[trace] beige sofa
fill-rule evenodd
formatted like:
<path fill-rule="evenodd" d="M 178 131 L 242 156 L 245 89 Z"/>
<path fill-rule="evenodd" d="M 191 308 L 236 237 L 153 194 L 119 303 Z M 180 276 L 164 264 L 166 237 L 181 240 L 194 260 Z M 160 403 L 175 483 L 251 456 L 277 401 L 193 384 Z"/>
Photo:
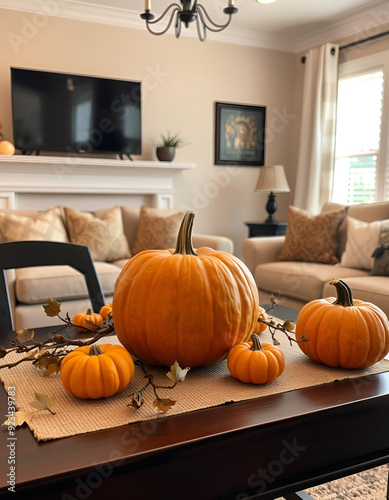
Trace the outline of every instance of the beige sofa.
<path fill-rule="evenodd" d="M 177 231 L 183 214 L 176 210 L 144 208 L 121 206 L 99 210 L 93 213 L 79 211 L 66 207 L 56 207 L 45 212 L 21 210 L 0 209 L 0 234 L 2 241 L 29 240 L 44 240 L 67 241 L 89 245 L 107 303 L 111 301 L 115 283 L 118 275 L 124 265 L 132 255 L 146 248 L 174 248 Z M 73 269 L 65 266 L 27 268 L 6 271 L 10 298 L 12 304 L 15 329 L 36 327 L 56 324 L 60 324 L 60 319 L 47 317 L 42 306 L 47 303 L 48 297 L 54 298 L 61 303 L 63 314 L 69 313 L 70 318 L 76 313 L 87 309 L 90 305 L 87 290 L 83 276 Z M 228 252 L 233 254 L 233 242 L 229 238 L 217 236 L 193 234 L 193 244 L 195 248 L 205 246 Z"/>
<path fill-rule="evenodd" d="M 244 261 L 253 274 L 259 290 L 261 303 L 268 303 L 272 294 L 280 294 L 282 304 L 299 310 L 304 304 L 314 299 L 335 296 L 335 288 L 328 282 L 333 278 L 343 278 L 351 288 L 354 298 L 374 303 L 389 316 L 389 272 L 384 275 L 375 275 L 377 261 L 369 257 L 373 248 L 381 242 L 384 228 L 388 229 L 389 219 L 389 202 L 349 206 L 346 215 L 337 229 L 336 238 L 338 263 L 331 264 L 316 262 L 286 260 L 276 261 L 284 247 L 285 236 L 247 238 L 243 243 L 242 249 Z M 328 213 L 344 208 L 342 205 L 327 203 L 322 210 L 322 214 Z M 389 243 L 387 238 L 385 243 Z"/>

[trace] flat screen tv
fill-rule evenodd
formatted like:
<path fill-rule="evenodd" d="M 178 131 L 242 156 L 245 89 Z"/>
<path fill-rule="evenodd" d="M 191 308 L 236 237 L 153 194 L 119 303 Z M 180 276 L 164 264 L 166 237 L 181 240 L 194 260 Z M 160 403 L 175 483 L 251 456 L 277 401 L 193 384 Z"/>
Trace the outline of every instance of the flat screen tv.
<path fill-rule="evenodd" d="M 16 68 L 11 68 L 11 77 L 14 143 L 16 148 L 24 153 L 29 152 L 51 151 L 83 154 L 100 152 L 133 155 L 141 154 L 141 82 L 130 81 Z"/>

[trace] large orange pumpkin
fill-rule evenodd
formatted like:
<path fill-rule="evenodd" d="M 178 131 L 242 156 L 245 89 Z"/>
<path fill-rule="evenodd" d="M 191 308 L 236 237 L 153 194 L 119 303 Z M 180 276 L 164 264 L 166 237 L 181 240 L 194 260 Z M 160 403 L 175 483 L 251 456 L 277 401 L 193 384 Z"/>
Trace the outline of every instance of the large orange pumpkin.
<path fill-rule="evenodd" d="M 330 297 L 311 301 L 302 308 L 298 316 L 296 324 L 296 340 L 301 341 L 298 345 L 302 351 L 314 361 L 333 367 L 341 367 L 349 369 L 364 368 L 370 366 L 384 358 L 389 351 L 389 325 L 388 318 L 382 310 L 373 304 L 352 298 L 351 290 L 345 282 L 339 279 L 335 279 L 330 281 L 337 289 L 337 298 Z"/>
<path fill-rule="evenodd" d="M 269 319 L 266 311 L 264 308 L 260 307 L 260 312 L 258 320 L 256 323 L 253 333 L 261 333 L 267 329 L 267 325 L 259 320 L 268 321 L 268 319 Z"/>
<path fill-rule="evenodd" d="M 147 250 L 133 256 L 120 273 L 115 286 L 113 301 L 115 331 L 121 343 L 134 355 L 149 364 L 170 366 L 176 361 L 183 367 L 208 366 L 222 359 L 235 344 L 247 340 L 254 329 L 259 313 L 259 299 L 257 286 L 249 270 L 239 259 L 230 254 L 204 247 L 193 251 L 191 237 L 194 213 L 186 212 L 179 231 L 176 250 Z"/>

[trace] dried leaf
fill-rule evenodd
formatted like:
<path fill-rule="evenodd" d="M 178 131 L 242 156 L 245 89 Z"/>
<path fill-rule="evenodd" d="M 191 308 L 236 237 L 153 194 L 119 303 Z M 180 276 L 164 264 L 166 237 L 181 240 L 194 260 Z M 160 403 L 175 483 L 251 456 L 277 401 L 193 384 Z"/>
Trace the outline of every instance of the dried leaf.
<path fill-rule="evenodd" d="M 2 425 L 15 427 L 20 426 L 24 423 L 30 424 L 29 423 L 33 416 L 32 412 L 21 411 L 17 411 L 10 415 L 6 415 L 8 418 Z"/>
<path fill-rule="evenodd" d="M 143 398 L 143 394 L 140 392 L 136 392 L 133 396 L 131 402 L 128 406 L 132 406 L 137 409 L 138 409 L 142 406 L 144 402 L 142 398 Z"/>
<path fill-rule="evenodd" d="M 35 360 L 36 358 L 37 353 L 40 351 L 37 350 L 33 350 L 35 351 L 31 351 L 30 354 L 24 357 L 23 360 Z"/>
<path fill-rule="evenodd" d="M 52 338 L 56 341 L 66 341 L 66 340 L 62 335 L 58 334 L 54 334 Z"/>
<path fill-rule="evenodd" d="M 33 329 L 32 331 L 30 331 L 27 329 L 19 329 L 21 330 L 16 330 L 17 335 L 16 338 L 19 342 L 23 343 L 33 339 L 35 331 L 34 333 Z"/>
<path fill-rule="evenodd" d="M 48 396 L 40 393 L 34 392 L 36 399 L 29 403 L 30 405 L 39 410 L 48 410 L 53 413 L 51 409 L 54 405 L 56 401 L 57 400 L 53 397 Z"/>
<path fill-rule="evenodd" d="M 169 379 L 175 383 L 184 381 L 188 371 L 190 370 L 190 367 L 183 369 L 180 367 L 177 361 L 175 361 L 175 362 L 172 366 L 171 364 L 170 370 L 166 375 Z"/>
<path fill-rule="evenodd" d="M 153 402 L 153 406 L 159 408 L 157 409 L 166 413 L 168 411 L 175 405 L 176 401 L 172 400 L 169 398 L 158 398 Z"/>
<path fill-rule="evenodd" d="M 45 349 L 41 349 L 37 351 L 34 351 L 34 357 L 36 361 L 33 363 L 38 367 L 47 366 L 49 357 L 48 354 L 50 353 Z"/>
<path fill-rule="evenodd" d="M 276 338 L 273 338 L 273 345 L 277 346 L 281 344 L 280 343 Z"/>
<path fill-rule="evenodd" d="M 0 359 L 4 357 L 5 355 L 6 357 L 7 351 L 4 347 L 0 345 Z"/>
<path fill-rule="evenodd" d="M 303 342 L 307 342 L 309 340 L 307 336 L 306 337 L 306 332 L 304 332 L 300 338 L 300 340 L 298 341 Z"/>
<path fill-rule="evenodd" d="M 61 309 L 61 304 L 56 301 L 56 300 L 49 297 L 48 300 L 48 304 L 44 305 L 43 306 L 44 309 L 47 316 L 51 317 L 55 317 L 56 316 L 60 313 Z"/>
<path fill-rule="evenodd" d="M 43 372 L 43 376 L 48 376 L 54 373 L 58 373 L 60 370 L 61 359 L 56 356 L 48 356 L 43 353 L 34 364 L 39 370 Z M 46 353 L 48 351 L 43 351 Z"/>
<path fill-rule="evenodd" d="M 53 361 L 49 363 L 46 370 L 43 374 L 43 376 L 49 376 L 56 373 L 59 373 L 60 369 L 60 359 L 58 358 L 51 358 L 51 361 Z"/>

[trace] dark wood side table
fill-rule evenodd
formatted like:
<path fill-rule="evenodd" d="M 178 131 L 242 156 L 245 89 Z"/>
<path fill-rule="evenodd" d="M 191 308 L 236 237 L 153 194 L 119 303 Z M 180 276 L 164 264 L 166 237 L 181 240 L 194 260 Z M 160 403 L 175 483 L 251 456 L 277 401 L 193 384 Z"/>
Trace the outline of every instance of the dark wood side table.
<path fill-rule="evenodd" d="M 265 223 L 249 222 L 245 222 L 249 229 L 249 238 L 259 236 L 274 236 L 285 235 L 287 226 L 287 223 Z"/>

